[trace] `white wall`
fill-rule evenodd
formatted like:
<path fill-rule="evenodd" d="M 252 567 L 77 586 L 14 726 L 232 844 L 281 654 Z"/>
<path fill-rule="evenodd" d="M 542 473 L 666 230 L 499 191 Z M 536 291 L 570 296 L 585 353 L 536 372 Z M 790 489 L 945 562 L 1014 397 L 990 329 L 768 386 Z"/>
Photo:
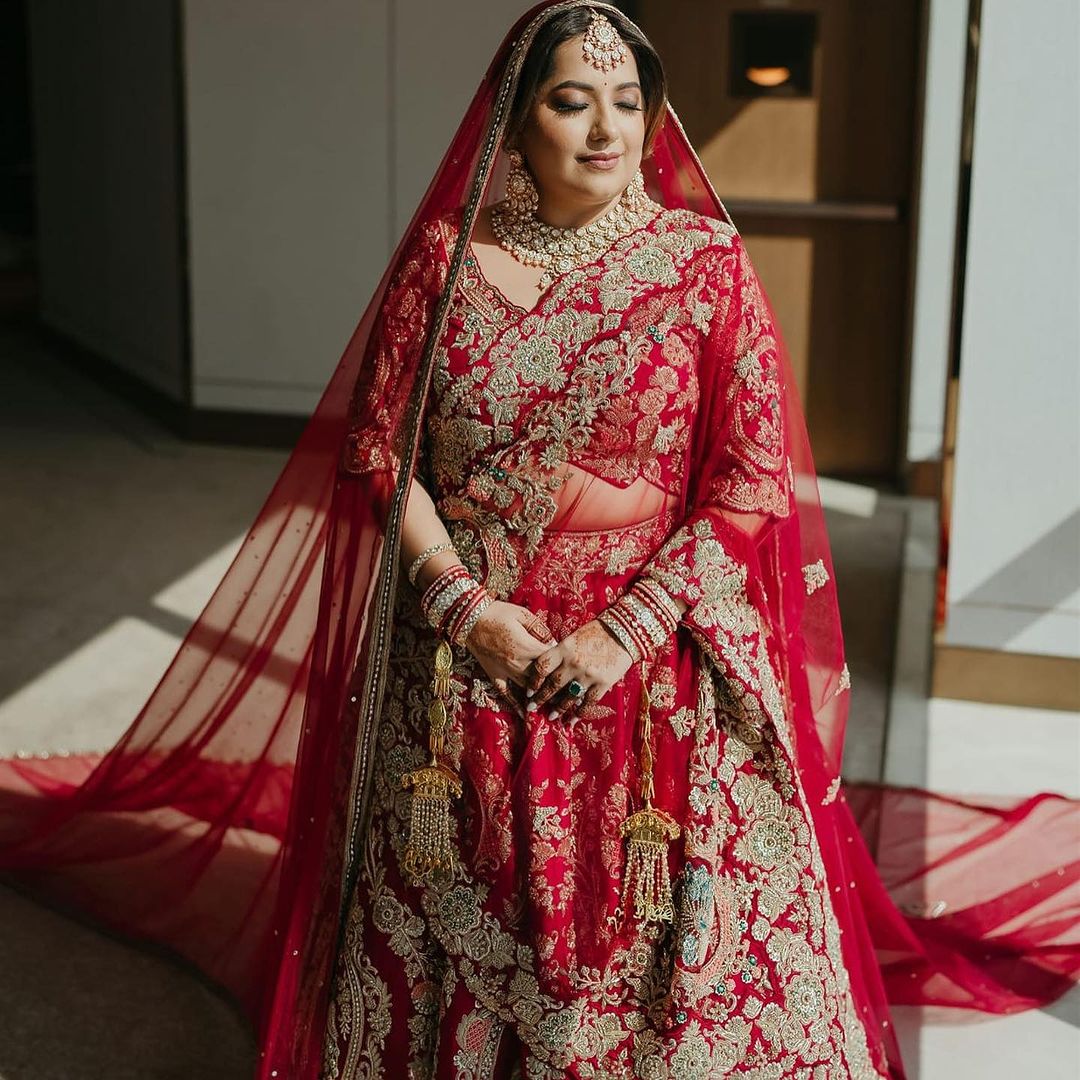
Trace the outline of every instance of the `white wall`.
<path fill-rule="evenodd" d="M 186 399 L 188 382 L 183 346 L 183 258 L 179 212 L 181 166 L 179 156 L 176 32 L 172 5 L 131 0 L 36 0 L 28 6 L 35 152 L 40 308 L 41 321 L 177 400 Z"/>
<path fill-rule="evenodd" d="M 194 378 L 194 402 L 199 407 L 287 413 L 309 413 L 341 353 L 504 32 L 524 7 L 520 0 L 448 5 L 440 0 L 326 0 L 301 4 L 290 0 L 184 0 Z"/>
<path fill-rule="evenodd" d="M 907 422 L 907 458 L 909 462 L 940 461 L 942 455 L 952 293 L 968 15 L 968 0 L 930 0 L 927 18 L 927 48 L 916 257 L 911 368 Z"/>
<path fill-rule="evenodd" d="M 955 487 L 948 571 L 946 642 L 1047 655 L 1080 657 L 1080 273 L 1080 152 L 1079 7 L 1074 0 L 983 0 L 957 435 Z"/>

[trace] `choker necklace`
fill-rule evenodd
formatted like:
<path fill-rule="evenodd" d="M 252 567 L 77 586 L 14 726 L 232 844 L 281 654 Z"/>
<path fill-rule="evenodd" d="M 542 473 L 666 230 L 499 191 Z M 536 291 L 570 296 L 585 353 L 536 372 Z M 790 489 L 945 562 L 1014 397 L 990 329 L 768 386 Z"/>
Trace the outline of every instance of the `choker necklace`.
<path fill-rule="evenodd" d="M 525 169 L 520 153 L 510 151 L 511 169 L 507 179 L 506 198 L 493 207 L 491 219 L 492 231 L 500 246 L 523 264 L 545 268 L 537 287 L 542 290 L 548 287 L 558 275 L 594 261 L 616 241 L 646 224 L 658 208 L 645 192 L 642 174 L 637 172 L 614 206 L 594 221 L 580 228 L 562 228 L 549 225 L 536 218 L 538 195 L 530 174 Z"/>

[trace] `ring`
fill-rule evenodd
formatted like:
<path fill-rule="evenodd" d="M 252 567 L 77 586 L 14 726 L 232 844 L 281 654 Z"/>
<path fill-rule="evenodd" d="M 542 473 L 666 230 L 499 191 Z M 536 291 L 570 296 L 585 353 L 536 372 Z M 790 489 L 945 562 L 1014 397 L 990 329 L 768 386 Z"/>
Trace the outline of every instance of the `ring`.
<path fill-rule="evenodd" d="M 576 679 L 572 679 L 567 685 L 566 690 L 571 697 L 576 698 L 581 695 L 583 691 L 583 687 Z"/>

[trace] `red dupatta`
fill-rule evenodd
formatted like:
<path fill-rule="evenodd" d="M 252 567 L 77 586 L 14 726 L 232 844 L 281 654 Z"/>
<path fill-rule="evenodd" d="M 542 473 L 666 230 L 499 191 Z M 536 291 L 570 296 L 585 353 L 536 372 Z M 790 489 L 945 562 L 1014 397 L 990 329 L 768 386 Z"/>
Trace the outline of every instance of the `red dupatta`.
<path fill-rule="evenodd" d="M 146 704 L 119 742 L 99 761 L 53 759 L 4 761 L 0 778 L 0 864 L 14 880 L 58 905 L 79 909 L 119 932 L 164 944 L 234 994 L 258 1029 L 261 1051 L 259 1075 L 311 1079 L 317 1075 L 330 971 L 370 790 L 370 751 L 380 709 L 407 484 L 386 485 L 386 473 L 353 474 L 341 464 L 358 400 L 391 435 L 408 478 L 415 467 L 434 351 L 479 206 L 500 197 L 499 147 L 524 52 L 544 18 L 575 4 L 553 3 L 535 8 L 510 29 L 308 424 L 227 572 Z M 799 769 L 832 880 L 852 882 L 835 900 L 856 999 L 883 1031 L 889 1025 L 879 963 L 892 1000 L 966 1005 L 999 1013 L 1049 1000 L 1071 983 L 1080 968 L 1075 938 L 1078 861 L 1046 846 L 1074 820 L 1072 805 L 1049 797 L 1008 812 L 927 799 L 918 793 L 892 793 L 902 808 L 945 810 L 945 831 L 935 832 L 940 816 L 892 818 L 931 832 L 929 856 L 888 865 L 888 884 L 905 892 L 907 917 L 893 904 L 856 831 L 838 779 L 848 699 L 843 645 L 826 529 L 794 376 L 781 344 L 781 410 L 796 507 L 750 541 L 732 520 L 726 539 L 752 571 L 780 647 Z M 383 295 L 425 223 L 462 207 L 464 227 L 436 302 L 415 313 L 404 378 L 382 386 L 377 363 L 389 324 Z M 663 205 L 730 220 L 671 110 L 643 170 L 651 195 Z M 724 470 L 720 417 L 702 417 L 687 463 L 685 514 Z M 1001 849 L 1025 852 L 1007 868 L 993 860 Z M 884 1042 L 899 1075 L 898 1055 L 887 1034 Z M 916 909 L 915 890 L 933 906 Z"/>

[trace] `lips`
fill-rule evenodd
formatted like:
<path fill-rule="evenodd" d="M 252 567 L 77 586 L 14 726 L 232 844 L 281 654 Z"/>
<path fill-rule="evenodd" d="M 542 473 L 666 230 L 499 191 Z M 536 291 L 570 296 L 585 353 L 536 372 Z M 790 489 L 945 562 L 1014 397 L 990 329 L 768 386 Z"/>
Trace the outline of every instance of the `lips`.
<path fill-rule="evenodd" d="M 599 153 L 580 156 L 579 159 L 583 164 L 597 169 L 606 170 L 610 170 L 616 167 L 622 155 L 615 153 Z"/>

